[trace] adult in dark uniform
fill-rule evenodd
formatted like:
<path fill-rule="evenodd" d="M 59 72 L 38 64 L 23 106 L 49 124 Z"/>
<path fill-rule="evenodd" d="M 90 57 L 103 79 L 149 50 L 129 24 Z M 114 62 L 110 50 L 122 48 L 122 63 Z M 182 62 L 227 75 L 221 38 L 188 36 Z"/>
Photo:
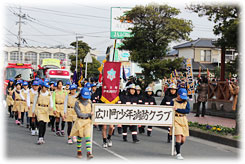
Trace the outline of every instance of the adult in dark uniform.
<path fill-rule="evenodd" d="M 128 105 L 132 104 L 136 104 L 138 103 L 138 99 L 137 97 L 135 88 L 136 88 L 135 84 L 130 84 L 128 88 L 128 93 L 125 97 L 125 104 L 129 104 Z M 132 138 L 134 143 L 136 143 L 140 141 L 137 138 L 137 126 L 135 125 L 122 125 L 123 131 L 123 141 L 127 142 L 127 131 L 128 127 L 129 127 L 132 133 Z"/>
<path fill-rule="evenodd" d="M 15 78 L 14 84 L 16 85 L 17 82 L 21 80 L 21 74 L 18 74 Z"/>

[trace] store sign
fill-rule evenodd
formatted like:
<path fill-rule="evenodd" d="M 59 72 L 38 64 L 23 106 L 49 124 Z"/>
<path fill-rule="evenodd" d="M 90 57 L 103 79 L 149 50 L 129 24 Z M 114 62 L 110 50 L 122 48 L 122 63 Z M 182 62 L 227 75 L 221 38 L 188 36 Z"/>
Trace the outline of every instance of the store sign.
<path fill-rule="evenodd" d="M 118 18 L 125 15 L 125 11 L 126 12 L 132 9 L 131 8 L 121 7 L 112 7 L 111 10 L 111 21 L 110 38 L 113 39 L 122 39 L 126 37 L 130 37 L 131 35 L 131 31 L 127 29 L 133 27 L 133 24 L 128 20 L 119 20 Z"/>

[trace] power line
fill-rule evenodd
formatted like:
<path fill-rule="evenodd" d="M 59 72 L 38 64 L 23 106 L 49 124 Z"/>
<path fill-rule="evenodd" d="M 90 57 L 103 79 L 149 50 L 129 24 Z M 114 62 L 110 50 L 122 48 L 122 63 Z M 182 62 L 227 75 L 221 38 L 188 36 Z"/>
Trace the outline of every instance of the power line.
<path fill-rule="evenodd" d="M 96 16 L 92 15 L 81 14 L 66 12 L 54 10 L 40 8 L 32 7 L 24 7 L 23 10 L 38 12 L 40 12 L 41 9 L 41 11 L 45 11 L 47 12 L 43 12 L 41 13 L 46 13 L 48 12 L 50 14 L 69 17 L 75 18 L 79 18 L 88 19 L 95 18 L 99 20 L 99 19 L 103 19 L 103 21 L 105 20 L 109 21 L 111 19 L 107 17 Z M 90 18 L 87 17 L 92 17 Z"/>
<path fill-rule="evenodd" d="M 80 6 L 83 6 L 89 8 L 98 9 L 99 10 L 110 11 L 110 9 L 107 9 L 95 7 L 84 5 L 80 5 L 82 4 L 74 3 Z"/>

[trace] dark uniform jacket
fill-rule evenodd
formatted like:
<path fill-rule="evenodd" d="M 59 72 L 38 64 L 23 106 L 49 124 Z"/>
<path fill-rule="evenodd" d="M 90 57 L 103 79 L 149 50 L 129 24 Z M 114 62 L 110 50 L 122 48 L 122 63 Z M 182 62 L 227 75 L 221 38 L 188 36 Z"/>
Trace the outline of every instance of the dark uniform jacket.
<path fill-rule="evenodd" d="M 175 98 L 177 97 L 177 91 L 174 95 L 170 93 L 170 92 L 169 90 L 168 94 L 165 95 L 160 105 L 166 105 L 170 106 L 171 101 Z"/>
<path fill-rule="evenodd" d="M 155 99 L 152 95 L 150 96 L 146 94 L 143 99 L 143 103 L 146 105 L 156 105 L 156 103 Z"/>

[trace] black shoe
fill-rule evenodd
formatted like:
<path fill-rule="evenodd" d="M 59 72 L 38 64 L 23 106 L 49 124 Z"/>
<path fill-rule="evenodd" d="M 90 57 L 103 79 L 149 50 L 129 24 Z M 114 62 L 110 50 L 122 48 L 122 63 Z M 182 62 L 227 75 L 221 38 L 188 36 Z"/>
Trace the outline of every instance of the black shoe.
<path fill-rule="evenodd" d="M 202 115 L 202 117 L 205 117 L 205 115 Z"/>
<path fill-rule="evenodd" d="M 118 134 L 122 134 L 122 128 L 119 127 L 118 130 Z"/>
<path fill-rule="evenodd" d="M 132 143 L 137 143 L 141 140 L 136 139 L 132 141 L 134 142 Z"/>
<path fill-rule="evenodd" d="M 151 136 L 151 131 L 147 131 L 147 136 Z"/>
<path fill-rule="evenodd" d="M 26 128 L 29 128 L 30 127 L 28 123 L 26 126 Z"/>
<path fill-rule="evenodd" d="M 199 117 L 199 115 L 195 115 L 194 117 Z"/>
<path fill-rule="evenodd" d="M 127 139 L 127 136 L 123 136 L 123 141 L 125 142 L 129 141 Z"/>
<path fill-rule="evenodd" d="M 116 130 L 113 130 L 112 135 L 114 135 L 114 131 Z"/>

